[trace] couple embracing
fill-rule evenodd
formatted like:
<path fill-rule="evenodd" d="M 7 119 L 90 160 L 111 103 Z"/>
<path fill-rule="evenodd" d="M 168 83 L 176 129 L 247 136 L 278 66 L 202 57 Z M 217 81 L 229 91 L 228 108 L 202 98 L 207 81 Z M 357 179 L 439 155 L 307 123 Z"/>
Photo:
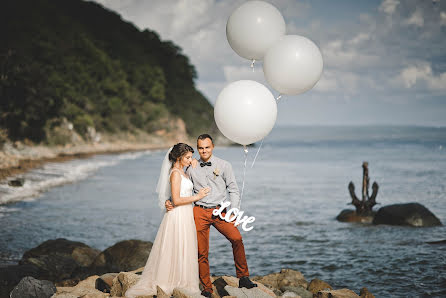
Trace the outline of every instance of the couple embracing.
<path fill-rule="evenodd" d="M 239 287 L 251 288 L 258 286 L 249 279 L 249 274 L 242 237 L 237 227 L 212 213 L 222 201 L 227 201 L 227 192 L 232 207 L 240 208 L 240 198 L 238 189 L 231 165 L 226 161 L 212 155 L 214 145 L 211 135 L 203 134 L 197 138 L 197 147 L 200 157 L 198 162 L 191 157 L 194 152 L 192 147 L 183 143 L 178 143 L 169 150 L 164 159 L 157 187 L 160 205 L 168 211 L 164 215 L 148 259 L 139 281 L 125 292 L 125 297 L 132 298 L 145 295 L 156 295 L 158 285 L 166 294 L 171 295 L 174 288 L 183 288 L 195 293 L 200 293 L 199 284 L 203 287 L 201 295 L 211 297 L 213 291 L 212 287 L 208 257 L 209 247 L 209 233 L 211 224 L 231 242 L 232 246 L 237 278 L 239 278 Z"/>

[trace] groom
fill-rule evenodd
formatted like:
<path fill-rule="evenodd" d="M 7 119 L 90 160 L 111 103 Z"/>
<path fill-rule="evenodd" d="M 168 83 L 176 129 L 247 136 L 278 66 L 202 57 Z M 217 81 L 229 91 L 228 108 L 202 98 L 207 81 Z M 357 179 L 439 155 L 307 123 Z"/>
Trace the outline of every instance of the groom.
<path fill-rule="evenodd" d="M 239 278 L 239 287 L 252 288 L 258 286 L 249 279 L 249 274 L 242 237 L 238 229 L 233 223 L 227 222 L 219 217 L 212 214 L 213 210 L 217 208 L 220 203 L 227 200 L 227 193 L 229 193 L 229 200 L 231 203 L 231 209 L 235 207 L 240 209 L 240 195 L 230 163 L 212 155 L 214 147 L 213 141 L 211 136 L 207 134 L 201 134 L 197 140 L 197 146 L 200 157 L 199 165 L 186 168 L 186 172 L 190 177 L 194 186 L 194 193 L 198 193 L 201 188 L 206 187 L 211 187 L 210 194 L 204 198 L 196 202 L 194 208 L 194 218 L 197 232 L 198 248 L 198 255 L 200 282 L 203 287 L 202 295 L 206 297 L 211 297 L 212 291 L 212 284 L 210 278 L 210 271 L 208 258 L 209 246 L 209 236 L 210 226 L 212 225 L 231 242 L 232 246 L 237 278 Z M 172 205 L 170 201 L 166 201 L 166 206 L 167 210 L 172 210 Z M 225 211 L 221 213 L 224 217 Z"/>

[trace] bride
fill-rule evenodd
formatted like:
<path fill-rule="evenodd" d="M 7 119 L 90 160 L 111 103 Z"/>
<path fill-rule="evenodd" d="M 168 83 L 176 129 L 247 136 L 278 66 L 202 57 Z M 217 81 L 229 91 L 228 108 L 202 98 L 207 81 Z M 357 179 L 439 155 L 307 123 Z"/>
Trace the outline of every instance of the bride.
<path fill-rule="evenodd" d="M 171 198 L 176 208 L 165 213 L 155 239 L 148 259 L 139 281 L 125 292 L 125 297 L 132 298 L 145 295 L 156 295 L 158 285 L 167 295 L 171 296 L 174 288 L 184 288 L 190 291 L 200 293 L 199 286 L 198 258 L 197 237 L 193 214 L 193 207 L 192 203 L 201 199 L 209 194 L 210 188 L 202 188 L 197 194 L 193 196 L 193 183 L 185 174 L 183 169 L 191 164 L 193 148 L 185 143 L 178 143 L 168 150 L 163 162 L 157 187 L 160 207 L 165 211 L 165 201 Z"/>

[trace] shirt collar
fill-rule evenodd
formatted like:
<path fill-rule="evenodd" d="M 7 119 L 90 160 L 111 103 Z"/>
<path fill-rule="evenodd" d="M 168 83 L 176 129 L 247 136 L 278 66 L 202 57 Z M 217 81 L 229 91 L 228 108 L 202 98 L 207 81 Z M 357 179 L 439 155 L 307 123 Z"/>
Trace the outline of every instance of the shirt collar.
<path fill-rule="evenodd" d="M 209 157 L 208 162 L 212 162 L 211 163 L 215 161 L 213 153 L 210 158 Z M 200 164 L 202 162 L 204 162 L 201 158 L 201 156 L 199 160 Z"/>

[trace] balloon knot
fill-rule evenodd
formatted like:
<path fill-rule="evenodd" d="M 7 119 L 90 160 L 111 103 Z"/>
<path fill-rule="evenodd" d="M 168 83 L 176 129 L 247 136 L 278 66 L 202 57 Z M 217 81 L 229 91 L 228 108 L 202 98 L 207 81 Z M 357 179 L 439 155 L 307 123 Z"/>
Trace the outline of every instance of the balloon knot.
<path fill-rule="evenodd" d="M 254 72 L 254 65 L 256 60 L 254 59 L 252 59 L 251 67 L 253 72 Z"/>

